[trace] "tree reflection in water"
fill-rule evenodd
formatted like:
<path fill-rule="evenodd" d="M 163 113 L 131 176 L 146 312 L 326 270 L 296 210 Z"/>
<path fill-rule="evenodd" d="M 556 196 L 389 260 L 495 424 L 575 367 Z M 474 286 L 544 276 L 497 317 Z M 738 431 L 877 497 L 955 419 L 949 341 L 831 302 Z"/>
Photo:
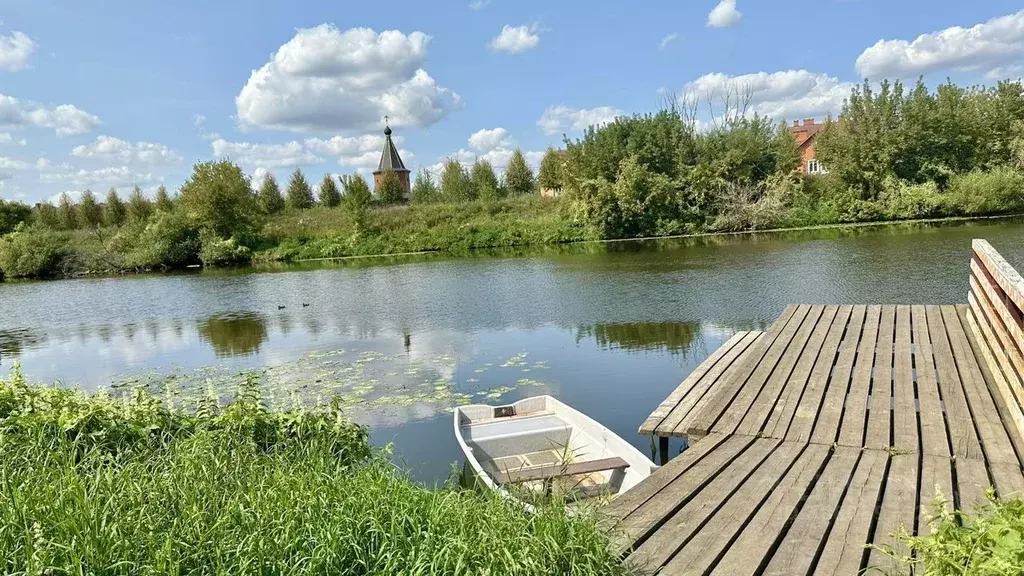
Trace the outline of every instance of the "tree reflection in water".
<path fill-rule="evenodd" d="M 610 349 L 621 349 L 633 351 L 657 351 L 661 350 L 686 357 L 695 341 L 700 338 L 700 322 L 674 322 L 658 323 L 649 322 L 647 323 L 611 323 L 580 327 L 577 332 L 577 342 L 585 338 L 593 337 L 601 348 Z"/>
<path fill-rule="evenodd" d="M 211 316 L 198 324 L 197 329 L 201 337 L 210 344 L 218 358 L 257 354 L 261 346 L 268 338 L 267 321 L 262 315 L 249 312 L 243 312 Z"/>

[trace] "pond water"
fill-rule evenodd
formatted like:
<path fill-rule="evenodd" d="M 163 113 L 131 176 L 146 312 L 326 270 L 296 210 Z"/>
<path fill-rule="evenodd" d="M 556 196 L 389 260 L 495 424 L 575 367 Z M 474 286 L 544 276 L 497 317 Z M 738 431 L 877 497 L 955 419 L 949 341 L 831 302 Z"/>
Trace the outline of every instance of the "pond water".
<path fill-rule="evenodd" d="M 451 425 L 452 406 L 471 402 L 504 403 L 547 392 L 591 416 L 648 453 L 651 439 L 637 435 L 638 425 L 693 368 L 737 330 L 765 328 L 789 303 L 965 303 L 971 238 L 986 237 L 1014 266 L 1024 266 L 1024 220 L 1004 220 L 942 225 L 912 225 L 581 245 L 445 259 L 436 256 L 355 261 L 258 272 L 208 273 L 0 284 L 0 375 L 5 375 L 17 359 L 28 379 L 94 388 L 143 384 L 186 397 L 213 391 L 228 396 L 243 372 L 258 374 L 272 403 L 314 402 L 338 395 L 354 419 L 370 426 L 375 444 L 393 442 L 396 458 L 409 466 L 416 477 L 429 482 L 444 480 L 460 456 Z"/>

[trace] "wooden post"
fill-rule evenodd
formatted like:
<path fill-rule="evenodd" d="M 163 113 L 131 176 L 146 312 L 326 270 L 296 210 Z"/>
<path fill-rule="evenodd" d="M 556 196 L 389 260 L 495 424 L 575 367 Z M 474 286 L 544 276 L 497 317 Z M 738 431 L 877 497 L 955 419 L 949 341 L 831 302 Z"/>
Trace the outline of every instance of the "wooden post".
<path fill-rule="evenodd" d="M 659 459 L 660 465 L 664 466 L 668 462 L 669 458 L 668 454 L 669 446 L 669 438 L 665 436 L 659 436 L 659 450 L 660 454 Z"/>

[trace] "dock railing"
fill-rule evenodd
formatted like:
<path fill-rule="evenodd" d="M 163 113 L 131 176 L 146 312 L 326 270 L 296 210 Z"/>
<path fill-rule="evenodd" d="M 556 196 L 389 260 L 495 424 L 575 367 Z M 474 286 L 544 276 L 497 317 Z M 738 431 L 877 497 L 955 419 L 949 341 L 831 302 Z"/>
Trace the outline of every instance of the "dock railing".
<path fill-rule="evenodd" d="M 992 376 L 992 380 L 1008 414 L 1006 414 L 1020 436 L 1024 438 L 1024 279 L 986 240 L 976 239 L 972 243 L 973 252 L 968 299 L 972 313 L 970 323 Z"/>

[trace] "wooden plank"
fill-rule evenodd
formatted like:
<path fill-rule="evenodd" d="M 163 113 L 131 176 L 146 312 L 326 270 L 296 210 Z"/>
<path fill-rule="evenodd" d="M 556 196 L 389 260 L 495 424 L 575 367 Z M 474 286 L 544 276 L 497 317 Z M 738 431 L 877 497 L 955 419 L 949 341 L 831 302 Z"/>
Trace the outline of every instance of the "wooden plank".
<path fill-rule="evenodd" d="M 896 450 L 902 452 L 918 452 L 920 440 L 918 429 L 918 417 L 915 399 L 912 347 L 911 306 L 901 305 L 896 308 L 896 326 L 893 367 L 893 406 L 892 417 L 893 445 Z"/>
<path fill-rule="evenodd" d="M 967 321 L 970 326 L 968 333 L 968 340 L 979 363 L 984 379 L 995 400 L 995 405 L 1006 428 L 1019 460 L 1024 461 L 1024 413 L 1018 407 L 1011 391 L 1004 372 L 1000 370 L 991 355 L 990 345 L 979 325 L 985 320 L 978 321 L 973 309 L 967 317 Z"/>
<path fill-rule="evenodd" d="M 1002 372 L 1009 386 L 1014 405 L 1019 409 L 1024 405 L 1024 371 L 1019 370 L 1010 356 L 1019 353 L 1012 342 L 1007 342 L 1008 338 L 1002 328 L 1000 321 L 994 318 L 994 313 L 990 302 L 984 294 L 978 294 L 972 289 L 968 296 L 969 305 L 975 317 L 975 324 L 970 327 L 979 339 L 984 339 L 988 344 L 990 356 L 987 360 L 991 366 Z"/>
<path fill-rule="evenodd" d="M 749 391 L 751 382 L 763 382 L 771 372 L 807 314 L 809 306 L 800 305 L 794 309 L 784 323 L 782 317 L 775 321 L 769 331 L 770 335 L 762 339 L 763 347 L 746 356 L 739 369 L 730 372 L 723 384 L 716 386 L 717 390 L 707 404 L 694 414 L 690 423 L 684 429 L 685 434 L 703 435 L 709 433 L 724 413 L 740 412 L 739 417 L 745 414 L 757 390 Z"/>
<path fill-rule="evenodd" d="M 946 331 L 946 327 L 939 306 L 927 305 L 926 312 L 928 325 L 939 386 L 939 390 L 946 414 L 946 422 L 953 455 L 959 458 L 981 460 L 983 455 L 968 407 Z"/>
<path fill-rule="evenodd" d="M 811 568 L 820 545 L 826 536 L 829 524 L 839 506 L 861 454 L 861 449 L 839 448 L 833 454 L 826 467 L 766 568 L 764 574 L 768 575 L 787 576 L 793 574 L 806 574 Z"/>
<path fill-rule="evenodd" d="M 893 373 L 894 339 L 896 308 L 892 306 L 883 306 L 881 316 L 878 339 L 876 345 L 873 374 L 869 400 L 867 433 L 865 439 L 865 446 L 877 449 L 886 449 L 891 446 L 891 416 Z"/>
<path fill-rule="evenodd" d="M 717 558 L 729 544 L 734 535 L 738 533 L 752 515 L 756 513 L 762 502 L 767 499 L 775 486 L 783 477 L 806 446 L 792 443 L 784 443 L 772 454 L 769 462 L 764 462 L 753 474 L 703 526 L 693 536 L 679 552 L 664 567 L 662 571 L 667 574 L 688 573 L 704 573 L 711 569 Z"/>
<path fill-rule="evenodd" d="M 868 397 L 870 388 L 875 351 L 880 327 L 881 313 L 881 306 L 872 305 L 868 306 L 863 334 L 859 344 L 853 370 L 853 374 L 840 425 L 838 445 L 863 447 Z"/>
<path fill-rule="evenodd" d="M 756 574 L 765 556 L 769 554 L 777 538 L 781 536 L 787 523 L 798 507 L 804 495 L 808 492 L 814 480 L 830 452 L 829 446 L 812 444 L 808 446 L 797 462 L 787 473 L 783 480 L 760 507 L 739 536 L 728 549 L 714 568 L 714 574 L 743 575 Z"/>
<path fill-rule="evenodd" d="M 1002 257 L 986 240 L 976 239 L 972 241 L 972 247 L 976 255 L 1006 295 L 1020 310 L 1024 310 L 1024 278 L 1011 266 Z"/>
<path fill-rule="evenodd" d="M 534 467 L 507 470 L 497 473 L 495 480 L 499 484 L 519 483 L 540 480 L 548 480 L 562 477 L 594 473 L 612 470 L 626 469 L 630 466 L 628 462 L 619 457 L 606 458 L 587 461 L 545 465 Z"/>
<path fill-rule="evenodd" d="M 737 332 L 725 342 L 706 359 L 697 366 L 650 415 L 640 427 L 639 433 L 643 435 L 653 435 L 658 427 L 662 422 L 694 388 L 708 372 L 716 366 L 718 362 L 751 333 L 747 332 Z"/>
<path fill-rule="evenodd" d="M 719 425 L 721 431 L 729 431 L 733 425 L 737 433 L 751 435 L 759 434 L 770 417 L 780 397 L 789 385 L 802 391 L 817 351 L 810 352 L 811 359 L 805 363 L 806 371 L 803 376 L 796 374 L 796 369 L 805 352 L 813 345 L 815 335 L 821 336 L 816 345 L 819 349 L 831 320 L 824 321 L 825 306 L 812 305 L 799 329 L 776 366 L 767 376 L 753 400 L 750 408 L 744 416 L 737 411 L 724 415 Z M 822 324 L 826 324 L 824 329 L 818 330 Z M 748 390 L 754 390 L 748 382 Z M 834 319 L 835 308 L 831 312 Z"/>
<path fill-rule="evenodd" d="M 630 566 L 639 570 L 652 570 L 665 565 L 670 559 L 728 499 L 731 494 L 774 452 L 780 442 L 774 439 L 758 439 L 728 466 L 716 480 L 704 487 L 679 509 L 628 557 L 627 561 Z"/>
<path fill-rule="evenodd" d="M 1024 374 L 1024 322 L 1021 318 L 1022 312 L 1011 304 L 1006 302 L 997 291 L 994 279 L 976 261 L 972 261 L 972 269 L 973 273 L 969 280 L 972 293 L 979 297 L 979 301 L 985 305 L 985 311 L 989 314 L 992 325 L 996 329 L 999 339 L 1007 350 L 1008 358 L 1014 366 L 1018 374 Z"/>
<path fill-rule="evenodd" d="M 954 503 L 954 498 L 951 463 L 949 458 L 925 454 L 921 454 L 921 483 L 919 497 L 918 524 L 917 535 L 927 535 L 931 533 L 930 524 L 936 513 L 935 507 L 937 499 L 944 501 L 944 507 L 948 511 L 952 511 Z"/>
<path fill-rule="evenodd" d="M 744 453 L 754 439 L 747 437 L 734 437 L 727 440 L 713 450 L 709 454 L 643 502 L 613 527 L 613 543 L 617 549 L 625 551 L 633 547 L 635 543 L 646 538 L 667 519 L 710 484 L 736 458 Z"/>
<path fill-rule="evenodd" d="M 793 409 L 793 416 L 782 415 L 771 434 L 774 437 L 784 437 L 789 441 L 805 443 L 809 441 L 814 423 L 822 406 L 832 369 L 841 355 L 839 350 L 848 326 L 852 327 L 850 322 L 853 306 L 840 306 L 824 341 L 809 377 L 805 391 Z M 848 380 L 848 373 L 842 384 L 844 390 Z M 789 422 L 783 431 L 782 426 L 788 419 Z M 852 366 L 852 353 L 850 357 Z M 854 342 L 853 349 L 857 346 Z"/>
<path fill-rule="evenodd" d="M 802 440 L 806 438 L 810 429 L 810 442 L 830 445 L 838 440 L 840 422 L 843 417 L 844 405 L 853 374 L 854 364 L 866 324 L 867 306 L 854 306 L 851 311 L 851 317 L 848 327 L 840 345 L 835 367 L 822 367 L 829 370 L 825 383 L 824 397 L 816 421 L 811 414 L 800 413 L 793 425 L 787 439 Z M 818 374 L 814 381 L 819 382 L 822 375 Z"/>
<path fill-rule="evenodd" d="M 919 462 L 918 455 L 896 455 L 891 457 L 881 505 L 876 526 L 872 538 L 872 543 L 876 546 L 890 551 L 898 557 L 905 557 L 909 555 L 908 548 L 893 535 L 902 529 L 911 536 L 914 532 L 914 525 L 917 514 L 918 480 L 918 470 Z M 868 568 L 891 574 L 899 569 L 898 563 L 877 549 L 872 549 L 869 557 Z"/>
<path fill-rule="evenodd" d="M 701 381 L 692 393 L 686 397 L 672 413 L 668 415 L 658 428 L 660 434 L 672 436 L 684 436 L 686 420 L 708 403 L 715 392 L 714 388 L 722 383 L 729 371 L 738 369 L 744 358 L 760 341 L 765 335 L 761 332 L 750 332 L 737 347 L 733 348 Z"/>
<path fill-rule="evenodd" d="M 792 372 L 785 384 L 761 431 L 764 436 L 780 438 L 784 437 L 807 390 L 813 370 L 820 360 L 831 365 L 843 329 L 833 330 L 833 326 L 839 321 L 840 306 L 826 306 L 823 311 Z M 832 334 L 833 341 L 826 340 Z M 830 343 L 836 346 L 829 349 Z"/>
<path fill-rule="evenodd" d="M 955 507 L 969 515 L 974 515 L 976 509 L 987 502 L 985 491 L 991 484 L 985 464 L 982 460 L 974 459 L 957 459 L 955 463 L 955 473 L 956 487 L 959 497 Z"/>
<path fill-rule="evenodd" d="M 865 550 L 864 546 L 868 541 L 880 489 L 886 474 L 886 468 L 889 456 L 886 451 L 864 450 L 838 513 L 828 536 L 820 557 L 814 569 L 814 574 L 844 576 L 858 573 Z"/>
<path fill-rule="evenodd" d="M 604 516 L 614 521 L 619 521 L 634 511 L 656 494 L 696 465 L 709 453 L 717 448 L 727 440 L 728 436 L 712 434 L 691 445 L 683 454 L 667 463 L 654 472 L 645 480 L 630 490 L 616 498 L 601 510 Z M 737 450 L 741 449 L 746 443 L 739 439 Z"/>
<path fill-rule="evenodd" d="M 976 359 L 967 339 L 961 316 L 970 313 L 966 307 L 943 306 L 942 312 L 965 394 L 986 458 L 989 462 L 1011 462 L 1019 464 L 1015 452 L 1000 418 L 991 395 L 985 383 Z"/>
<path fill-rule="evenodd" d="M 995 484 L 996 489 L 999 497 L 1003 499 L 1020 498 L 1024 495 L 1024 476 L 1019 465 L 1011 463 L 990 462 L 988 467 Z"/>
<path fill-rule="evenodd" d="M 939 390 L 928 322 L 924 306 L 916 305 L 911 308 L 917 374 L 919 414 L 920 420 L 922 450 L 924 454 L 939 456 L 946 458 L 950 457 L 949 443 Z"/>

